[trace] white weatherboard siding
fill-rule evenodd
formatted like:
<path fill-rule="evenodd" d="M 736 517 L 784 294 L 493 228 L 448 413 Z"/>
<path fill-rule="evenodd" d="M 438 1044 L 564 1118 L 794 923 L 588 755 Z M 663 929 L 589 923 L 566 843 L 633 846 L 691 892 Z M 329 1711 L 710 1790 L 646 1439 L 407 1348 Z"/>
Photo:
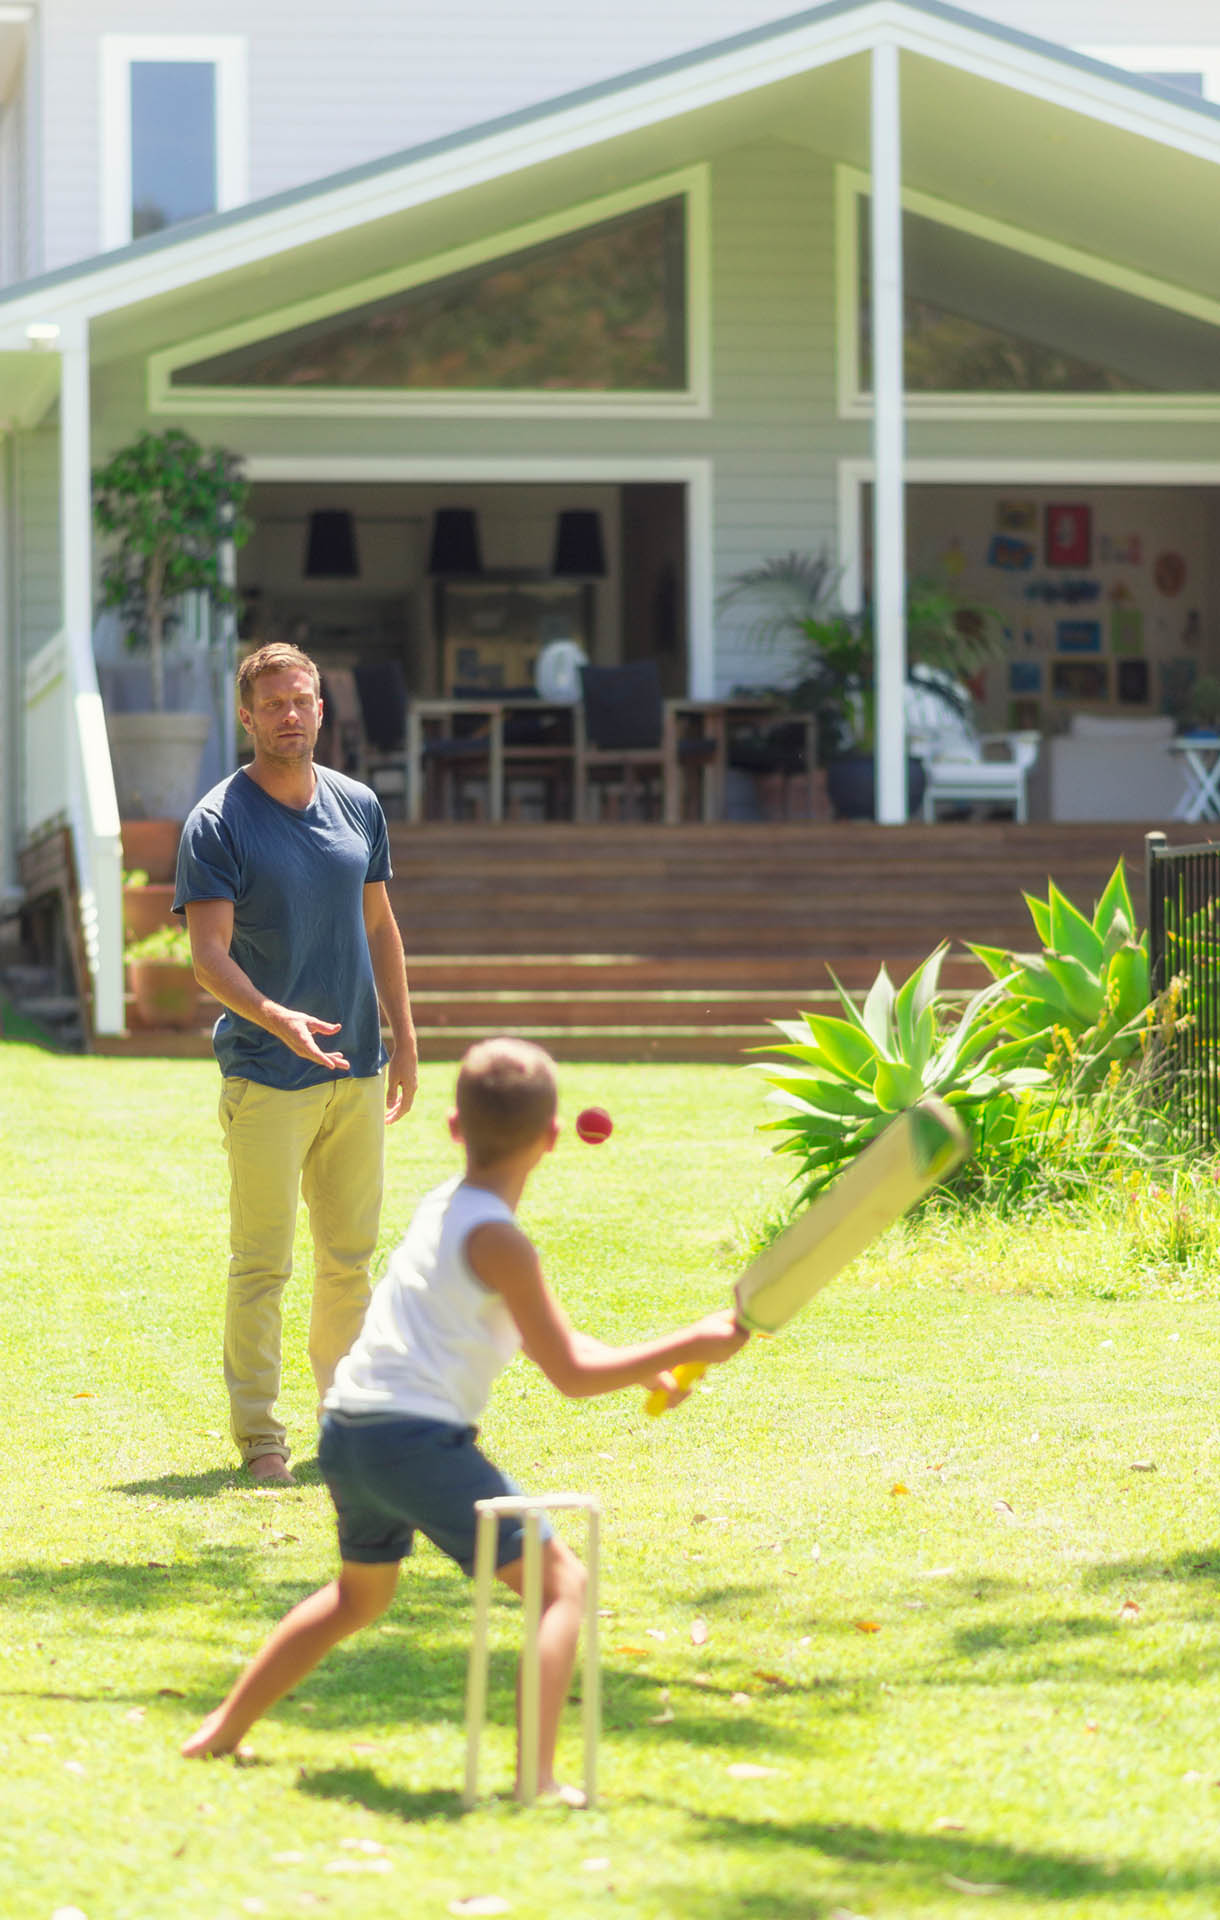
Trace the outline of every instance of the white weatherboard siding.
<path fill-rule="evenodd" d="M 191 416 L 182 423 L 205 442 L 223 444 L 253 456 L 356 456 L 478 458 L 641 460 L 640 479 L 648 479 L 647 461 L 709 460 L 713 468 L 713 538 L 721 587 L 731 574 L 775 552 L 835 545 L 835 457 L 840 450 L 864 451 L 866 429 L 836 422 L 833 376 L 833 174 L 829 162 L 800 148 L 775 143 L 742 149 L 720 159 L 711 168 L 711 260 L 712 416 L 706 420 L 411 420 L 370 417 L 313 419 L 224 414 Z M 95 382 L 95 458 L 100 460 L 145 424 L 161 428 L 169 416 L 146 414 L 143 357 L 109 364 Z M 715 661 L 717 689 L 768 678 L 775 664 L 742 645 L 738 632 L 725 626 Z"/>
<path fill-rule="evenodd" d="M 15 488 L 19 531 L 16 589 L 20 615 L 20 659 L 24 664 L 61 628 L 62 618 L 59 560 L 59 450 L 56 430 L 23 433 L 17 441 L 17 472 Z"/>
<path fill-rule="evenodd" d="M 767 0 L 621 0 L 612 10 L 593 0 L 456 0 L 439 9 L 408 0 L 351 0 L 342 8 L 312 0 L 210 0 L 204 16 L 193 0 L 42 0 L 41 105 L 45 176 L 45 265 L 51 269 L 98 252 L 102 34 L 241 35 L 247 40 L 250 105 L 249 190 L 256 199 L 695 49 L 727 36 L 790 17 L 796 10 Z M 1213 0 L 1165 0 L 1152 18 L 1143 0 L 981 0 L 972 10 L 983 18 L 1063 44 L 1122 45 L 1145 42 L 1220 45 L 1220 11 Z"/>
<path fill-rule="evenodd" d="M 869 457 L 869 424 L 837 418 L 835 393 L 833 170 L 829 162 L 803 148 L 777 142 L 741 147 L 711 166 L 710 233 L 712 416 L 688 421 L 505 419 L 294 418 L 228 414 L 192 415 L 181 423 L 201 438 L 257 456 L 282 456 L 306 463 L 323 455 L 528 460 L 636 459 L 656 461 L 694 459 L 711 462 L 715 591 L 740 569 L 789 550 L 838 550 L 839 461 Z M 1215 458 L 1215 428 L 1204 422 L 914 422 L 907 437 L 910 458 L 1007 456 L 1042 460 L 1207 461 Z M 147 416 L 143 357 L 107 363 L 94 380 L 95 458 L 100 460 L 144 425 L 165 426 L 170 416 Z M 57 626 L 53 470 L 45 471 L 42 531 L 26 562 L 42 583 L 27 612 L 26 654 Z M 740 616 L 718 622 L 715 675 L 717 690 L 768 680 L 776 664 L 745 642 Z M 44 531 L 50 506 L 50 547 Z"/>

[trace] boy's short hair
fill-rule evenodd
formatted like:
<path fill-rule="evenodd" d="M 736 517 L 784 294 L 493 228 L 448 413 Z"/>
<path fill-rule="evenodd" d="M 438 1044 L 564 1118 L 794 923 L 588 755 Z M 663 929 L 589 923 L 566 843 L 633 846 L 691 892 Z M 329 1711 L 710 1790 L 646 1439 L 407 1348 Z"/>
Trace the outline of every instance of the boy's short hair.
<path fill-rule="evenodd" d="M 272 642 L 262 646 L 247 656 L 238 666 L 237 685 L 240 703 L 249 710 L 255 681 L 264 674 L 292 669 L 304 669 L 312 678 L 315 695 L 320 695 L 320 677 L 318 668 L 311 658 L 296 646 L 285 642 Z"/>
<path fill-rule="evenodd" d="M 549 1128 L 557 1110 L 557 1083 L 554 1063 L 546 1052 L 534 1043 L 501 1035 L 474 1044 L 463 1057 L 458 1073 L 456 1102 L 462 1137 L 470 1155 L 478 1164 L 489 1165 L 538 1139 Z"/>

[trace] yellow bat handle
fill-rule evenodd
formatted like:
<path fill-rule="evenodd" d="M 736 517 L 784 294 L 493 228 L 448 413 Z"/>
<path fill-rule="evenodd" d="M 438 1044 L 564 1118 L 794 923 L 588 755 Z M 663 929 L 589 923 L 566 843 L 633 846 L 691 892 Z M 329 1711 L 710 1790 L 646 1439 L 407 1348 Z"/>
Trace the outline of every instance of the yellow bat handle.
<path fill-rule="evenodd" d="M 684 1391 L 688 1389 L 706 1373 L 706 1363 L 681 1363 L 672 1369 L 678 1388 Z M 647 1414 L 654 1417 L 663 1414 L 670 1406 L 669 1395 L 664 1388 L 656 1388 L 647 1395 L 645 1405 Z"/>

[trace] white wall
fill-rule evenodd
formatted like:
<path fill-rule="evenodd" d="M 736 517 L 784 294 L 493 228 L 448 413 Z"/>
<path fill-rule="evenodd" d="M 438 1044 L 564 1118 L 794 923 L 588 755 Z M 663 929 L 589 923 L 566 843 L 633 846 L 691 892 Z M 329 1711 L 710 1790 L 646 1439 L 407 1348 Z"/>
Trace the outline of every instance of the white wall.
<path fill-rule="evenodd" d="M 611 8 L 596 0 L 448 0 L 443 9 L 419 0 L 350 0 L 342 8 L 312 0 L 211 0 L 202 13 L 196 0 L 44 0 L 40 80 L 45 164 L 45 265 L 52 269 L 99 250 L 100 39 L 103 33 L 245 35 L 248 42 L 250 99 L 250 195 L 255 199 L 288 188 L 784 17 L 794 11 L 769 0 L 623 0 Z M 1211 0 L 1166 0 L 1152 13 L 1144 0 L 975 0 L 978 14 L 1030 33 L 1074 44 L 1220 43 L 1220 11 Z"/>

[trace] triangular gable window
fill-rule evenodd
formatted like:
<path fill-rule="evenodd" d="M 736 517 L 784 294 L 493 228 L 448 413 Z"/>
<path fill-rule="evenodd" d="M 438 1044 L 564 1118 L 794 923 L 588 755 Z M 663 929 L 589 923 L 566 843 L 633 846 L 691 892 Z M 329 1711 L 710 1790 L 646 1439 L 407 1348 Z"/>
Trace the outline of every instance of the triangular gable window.
<path fill-rule="evenodd" d="M 170 386 L 317 390 L 675 393 L 687 388 L 686 204 L 681 195 L 363 305 L 172 370 Z"/>
<path fill-rule="evenodd" d="M 911 394 L 1150 395 L 1177 393 L 1220 393 L 1220 333 L 1203 320 L 905 209 L 903 216 L 905 385 Z M 861 389 L 871 391 L 869 201 L 859 196 L 859 341 Z"/>

